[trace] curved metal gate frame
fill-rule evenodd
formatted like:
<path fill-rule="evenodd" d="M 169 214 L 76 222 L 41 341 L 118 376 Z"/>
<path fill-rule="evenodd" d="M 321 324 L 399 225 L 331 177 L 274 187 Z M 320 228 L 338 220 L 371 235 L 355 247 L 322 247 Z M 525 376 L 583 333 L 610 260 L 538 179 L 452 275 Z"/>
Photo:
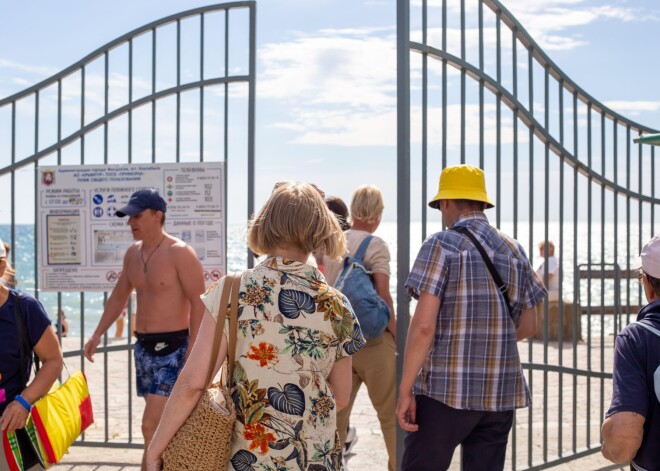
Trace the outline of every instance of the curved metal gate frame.
<path fill-rule="evenodd" d="M 539 240 L 547 242 L 553 233 L 558 234 L 560 264 L 565 278 L 573 277 L 573 283 L 560 282 L 560 294 L 573 299 L 572 309 L 559 302 L 559 325 L 570 315 L 573 323 L 573 339 L 562 338 L 561 328 L 556 344 L 548 339 L 548 306 L 544 309 L 543 341 L 519 345 L 528 381 L 536 399 L 533 411 L 517 413 L 508 455 L 511 469 L 543 469 L 599 451 L 600 424 L 609 404 L 613 334 L 628 323 L 641 299 L 641 291 L 630 279 L 630 261 L 636 257 L 644 240 L 657 232 L 656 222 L 660 204 L 656 191 L 655 149 L 631 144 L 637 134 L 658 132 L 615 113 L 578 86 L 552 61 L 502 3 L 496 0 L 464 0 L 452 3 L 455 15 L 448 16 L 448 0 L 436 1 L 432 10 L 427 0 L 421 0 L 419 8 L 411 11 L 410 0 L 397 0 L 398 125 L 398 292 L 398 370 L 400 375 L 410 314 L 408 297 L 404 285 L 410 266 L 411 177 L 422 179 L 419 203 L 422 207 L 422 240 L 426 237 L 428 187 L 435 188 L 439 171 L 448 165 L 467 163 L 490 169 L 489 192 L 495 194 L 498 205 L 494 222 L 498 228 L 505 224 L 500 202 L 505 201 L 512 207 L 513 221 L 506 231 L 515 237 L 528 236 L 526 249 L 533 258 L 535 228 Z M 478 143 L 470 144 L 466 106 L 479 107 Z M 421 143 L 411 143 L 411 110 L 419 116 Z M 466 38 L 469 23 L 478 33 L 477 45 L 471 49 Z M 448 120 L 458 122 L 456 143 L 449 143 Z M 484 136 L 487 119 L 496 133 L 492 144 Z M 411 86 L 411 58 L 420 79 Z M 403 451 L 403 432 L 398 431 L 398 460 Z M 411 14 L 415 18 L 417 42 L 411 39 Z M 432 24 L 440 45 L 428 43 Z M 419 178 L 411 175 L 411 163 L 421 168 Z M 585 324 L 582 341 L 574 332 Z M 441 118 L 431 119 L 434 103 Z M 421 91 L 412 103 L 411 88 Z M 453 49 L 447 36 L 453 31 Z M 435 169 L 428 181 L 429 168 Z M 617 292 L 613 300 L 608 292 Z"/>
<path fill-rule="evenodd" d="M 230 155 L 230 122 L 234 122 L 230 108 L 230 93 L 232 85 L 243 84 L 247 87 L 244 129 L 246 137 L 244 160 L 247 168 L 247 217 L 254 212 L 256 33 L 256 1 L 238 1 L 197 8 L 169 16 L 138 28 L 106 44 L 55 75 L 21 92 L 0 100 L 0 111 L 10 114 L 10 163 L 0 166 L 0 178 L 8 176 L 11 197 L 9 242 L 14 245 L 16 241 L 17 200 L 26 191 L 17 185 L 17 172 L 31 166 L 34 170 L 34 272 L 38 274 L 38 214 L 36 193 L 39 164 L 58 165 L 63 164 L 63 151 L 79 144 L 78 159 L 66 159 L 67 164 L 84 164 L 89 162 L 85 155 L 85 140 L 94 130 L 103 129 L 103 162 L 94 162 L 108 164 L 109 124 L 120 117 L 127 120 L 125 163 L 134 163 L 134 127 L 139 124 L 134 121 L 132 112 L 141 107 L 151 107 L 151 162 L 160 162 L 157 139 L 159 103 L 172 96 L 176 101 L 175 112 L 176 163 L 181 159 L 182 93 L 199 90 L 199 161 L 204 161 L 206 152 L 213 159 L 225 162 L 224 214 L 227 215 L 227 190 Z M 106 337 L 102 347 L 97 350 L 97 360 L 102 358 L 104 371 L 103 398 L 95 398 L 96 423 L 103 423 L 103 439 L 89 438 L 89 431 L 76 443 L 83 446 L 126 447 L 142 448 L 141 438 L 135 440 L 133 429 L 132 359 L 130 337 L 128 342 L 109 346 Z M 128 389 L 125 414 L 128 424 L 128 435 L 125 440 L 111 436 L 109 424 L 109 403 L 114 397 L 107 373 L 109 353 L 125 351 L 128 371 L 128 384 L 121 387 Z M 159 81 L 159 54 L 157 38 L 173 38 L 175 45 L 176 84 L 165 88 Z M 215 149 L 205 146 L 205 117 L 210 108 L 205 99 L 213 105 L 207 92 L 220 97 L 222 104 L 212 111 L 222 119 L 222 147 Z M 63 115 L 72 110 L 64 96 L 68 80 L 80 83 L 78 91 L 73 93 L 79 100 L 79 128 L 63 136 Z M 43 145 L 40 125 L 44 127 L 44 110 L 50 105 L 41 96 L 56 92 L 55 116 L 56 137 L 54 142 Z M 80 368 L 84 371 L 86 366 L 82 354 L 85 337 L 85 292 L 79 294 L 80 314 L 80 349 L 64 352 L 67 359 L 80 358 Z M 109 94 L 112 80 L 119 80 L 127 89 L 127 99 L 117 106 Z M 128 59 L 115 75 L 110 59 L 111 51 L 125 48 Z M 186 38 L 194 35 L 199 42 L 199 58 L 192 58 L 182 45 Z M 34 140 L 33 151 L 24 156 L 17 155 L 17 142 L 27 137 Z M 90 86 L 86 81 L 98 80 L 98 67 L 102 72 L 103 91 L 90 99 Z M 199 75 L 184 74 L 182 63 L 185 59 L 198 60 Z M 87 119 L 86 112 L 92 100 L 102 103 L 103 111 L 91 121 Z M 140 55 L 135 44 L 142 35 L 151 40 L 150 49 Z M 22 113 L 33 116 L 33 133 L 21 129 Z M 245 32 L 244 43 L 232 50 L 234 35 L 242 27 Z M 204 66 L 210 56 L 216 59 L 217 74 L 211 74 Z M 133 70 L 143 64 L 148 64 L 150 77 L 144 79 Z M 212 43 L 205 38 L 216 22 L 219 42 Z M 38 297 L 41 293 L 37 276 L 32 292 Z M 237 67 L 231 62 L 245 57 L 244 67 Z M 62 307 L 62 291 L 57 296 L 57 311 Z M 26 103 L 34 107 L 26 113 L 22 110 Z M 248 251 L 247 264 L 252 267 L 252 256 Z M 11 251 L 13 265 L 15 263 L 15 251 Z M 225 254 L 227 237 L 225 233 Z"/>

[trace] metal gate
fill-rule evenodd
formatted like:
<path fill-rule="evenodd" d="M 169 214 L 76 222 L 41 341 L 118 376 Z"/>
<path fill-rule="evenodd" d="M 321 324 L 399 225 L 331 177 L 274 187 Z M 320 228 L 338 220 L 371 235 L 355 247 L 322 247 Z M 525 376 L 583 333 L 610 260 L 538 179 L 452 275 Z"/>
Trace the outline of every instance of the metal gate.
<path fill-rule="evenodd" d="M 398 349 L 403 352 L 409 318 L 408 297 L 403 286 L 415 252 L 435 222 L 426 215 L 426 203 L 444 166 L 467 163 L 486 169 L 488 192 L 495 197 L 496 208 L 487 213 L 491 222 L 522 243 L 535 266 L 541 261 L 536 244 L 553 241 L 561 268 L 560 298 L 555 310 L 548 302 L 540 313 L 540 338 L 519 344 L 526 376 L 533 396 L 533 408 L 517 411 L 507 457 L 510 469 L 544 469 L 600 450 L 600 426 L 611 396 L 612 349 L 616 332 L 632 320 L 639 305 L 645 303 L 639 285 L 630 275 L 630 264 L 638 255 L 643 242 L 659 230 L 660 201 L 656 192 L 657 175 L 654 148 L 633 144 L 633 137 L 655 131 L 621 116 L 592 97 L 563 73 L 513 16 L 497 0 L 426 1 L 397 0 L 398 69 Z M 411 201 L 414 209 L 422 207 L 422 238 L 410 240 Z M 420 181 L 421 194 L 411 194 L 411 180 Z M 402 450 L 402 434 L 399 438 L 399 458 Z"/>
<path fill-rule="evenodd" d="M 242 207 L 248 216 L 254 212 L 254 171 L 255 127 L 256 1 L 239 1 L 198 8 L 170 16 L 143 26 L 110 42 L 49 79 L 0 101 L 0 204 L 10 223 L 1 227 L 3 240 L 13 246 L 10 259 L 22 281 L 18 286 L 39 298 L 53 318 L 64 306 L 75 311 L 78 322 L 70 328 L 75 338 L 61 339 L 68 367 L 83 369 L 89 378 L 96 422 L 77 443 L 84 446 L 143 447 L 139 429 L 144 401 L 134 401 L 130 334 L 122 341 L 110 342 L 107 334 L 93 364 L 86 363 L 81 355 L 84 342 L 91 332 L 85 329 L 85 314 L 91 310 L 101 310 L 108 293 L 41 292 L 38 280 L 38 216 L 36 191 L 38 168 L 46 165 L 221 161 L 226 165 L 224 197 L 226 215 L 227 194 L 234 186 L 244 194 L 247 185 L 248 196 Z M 246 253 L 246 264 L 252 264 L 251 256 Z"/>

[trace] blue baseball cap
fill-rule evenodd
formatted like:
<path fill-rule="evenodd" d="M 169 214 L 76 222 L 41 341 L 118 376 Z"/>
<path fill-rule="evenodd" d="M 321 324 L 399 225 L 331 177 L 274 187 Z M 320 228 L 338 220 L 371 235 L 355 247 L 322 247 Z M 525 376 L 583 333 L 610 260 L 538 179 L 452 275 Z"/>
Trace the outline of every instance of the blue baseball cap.
<path fill-rule="evenodd" d="M 144 189 L 136 191 L 132 194 L 127 205 L 115 212 L 118 217 L 131 216 L 135 216 L 145 210 L 150 209 L 165 212 L 167 206 L 166 202 L 155 189 Z"/>

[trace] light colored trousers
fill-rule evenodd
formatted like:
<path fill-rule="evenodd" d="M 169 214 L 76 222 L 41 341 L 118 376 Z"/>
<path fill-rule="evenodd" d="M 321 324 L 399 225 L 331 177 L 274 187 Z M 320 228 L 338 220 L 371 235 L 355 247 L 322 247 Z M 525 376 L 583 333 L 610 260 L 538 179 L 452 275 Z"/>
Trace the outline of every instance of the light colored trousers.
<path fill-rule="evenodd" d="M 350 415 L 356 397 L 362 383 L 366 385 L 370 399 L 379 419 L 388 455 L 388 471 L 394 471 L 396 462 L 396 344 L 391 334 L 387 330 L 378 337 L 367 342 L 365 347 L 352 356 L 352 388 L 349 405 L 337 413 L 337 425 L 341 444 L 345 442 Z"/>

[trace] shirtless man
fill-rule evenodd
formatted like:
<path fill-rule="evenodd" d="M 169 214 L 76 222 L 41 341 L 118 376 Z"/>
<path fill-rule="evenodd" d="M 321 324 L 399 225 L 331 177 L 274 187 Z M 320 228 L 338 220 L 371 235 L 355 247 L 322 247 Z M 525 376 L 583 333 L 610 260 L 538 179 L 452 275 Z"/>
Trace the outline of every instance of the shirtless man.
<path fill-rule="evenodd" d="M 129 247 L 124 257 L 122 272 L 105 306 L 103 314 L 95 331 L 84 346 L 84 356 L 91 361 L 103 335 L 121 314 L 134 288 L 137 294 L 136 343 L 134 347 L 138 396 L 145 397 L 146 402 L 142 422 L 142 430 L 146 451 L 158 425 L 165 404 L 199 330 L 205 307 L 200 298 L 205 289 L 202 266 L 194 250 L 182 241 L 164 232 L 166 202 L 155 189 L 144 189 L 136 192 L 131 196 L 127 206 L 115 212 L 120 217 L 129 216 L 128 223 L 136 242 Z"/>

